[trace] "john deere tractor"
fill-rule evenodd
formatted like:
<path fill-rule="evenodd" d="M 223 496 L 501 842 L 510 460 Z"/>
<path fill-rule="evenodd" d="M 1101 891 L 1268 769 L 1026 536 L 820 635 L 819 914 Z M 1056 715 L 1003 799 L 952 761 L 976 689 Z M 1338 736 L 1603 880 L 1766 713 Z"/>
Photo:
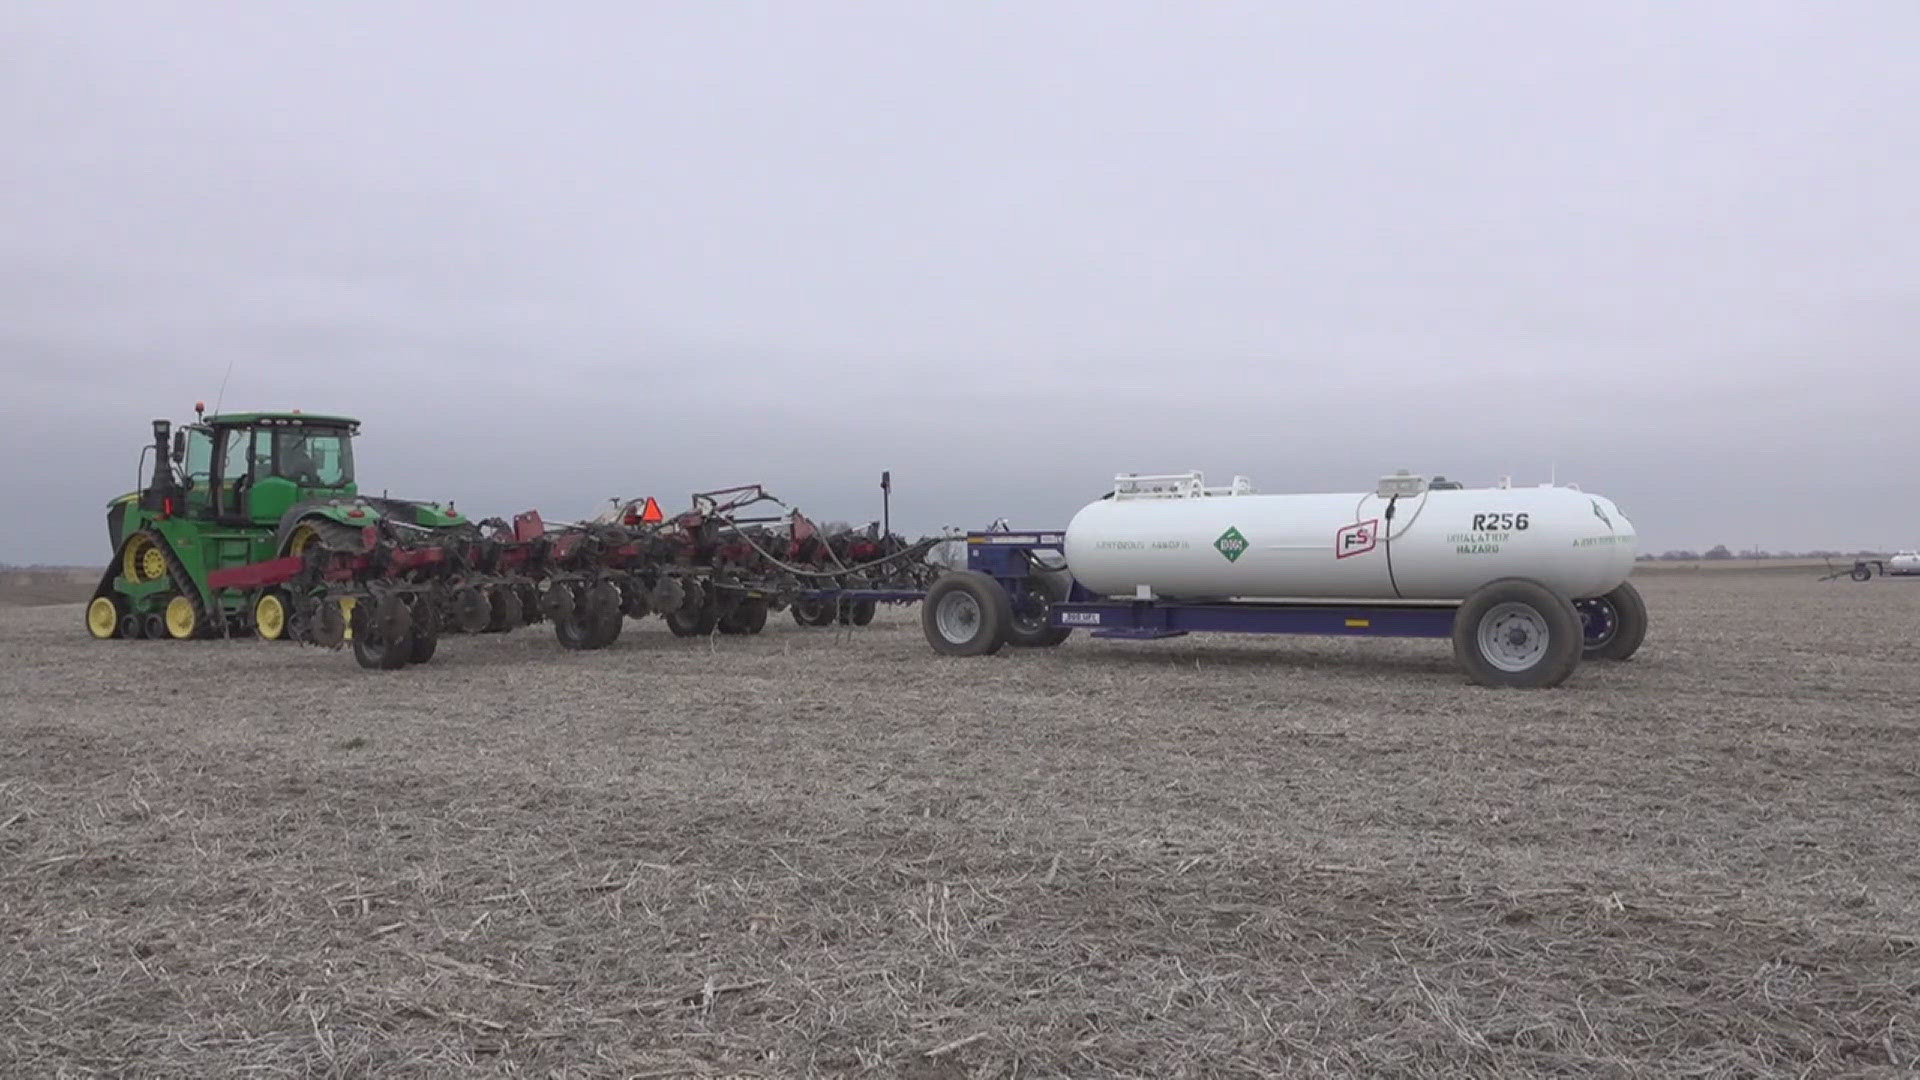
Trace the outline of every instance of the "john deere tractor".
<path fill-rule="evenodd" d="M 274 640 L 287 634 L 289 600 L 272 590 L 249 597 L 234 590 L 216 591 L 207 585 L 212 571 L 305 552 L 311 544 L 356 551 L 371 524 L 427 533 L 471 529 L 470 523 L 449 506 L 360 496 L 355 485 L 351 442 L 360 425 L 351 418 L 299 413 L 234 413 L 208 417 L 197 403 L 195 421 L 175 430 L 167 419 L 152 421 L 153 443 L 142 452 L 154 456 L 147 487 L 108 503 L 108 526 L 113 556 L 86 611 L 86 626 L 94 638 L 192 638 L 250 631 Z"/>

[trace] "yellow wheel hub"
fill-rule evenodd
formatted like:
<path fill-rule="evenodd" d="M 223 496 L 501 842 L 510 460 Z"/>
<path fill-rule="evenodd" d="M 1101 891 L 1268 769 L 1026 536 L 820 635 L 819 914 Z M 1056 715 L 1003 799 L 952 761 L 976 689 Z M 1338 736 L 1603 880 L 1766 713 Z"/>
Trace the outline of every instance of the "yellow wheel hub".
<path fill-rule="evenodd" d="M 104 640 L 117 636 L 120 617 L 119 607 L 111 597 L 101 596 L 93 599 L 87 608 L 86 621 L 89 632 L 94 638 Z"/>
<path fill-rule="evenodd" d="M 308 524 L 301 524 L 295 528 L 289 537 L 287 548 L 287 554 L 296 556 L 301 555 L 305 552 L 306 548 L 318 541 L 320 532 L 313 526 Z"/>
<path fill-rule="evenodd" d="M 347 597 L 339 601 L 340 610 L 346 625 L 345 640 L 352 640 L 353 636 L 352 626 L 354 610 L 357 602 L 355 598 Z"/>
<path fill-rule="evenodd" d="M 192 602 L 186 597 L 177 595 L 169 600 L 164 610 L 164 619 L 169 635 L 175 639 L 188 639 L 194 636 L 198 623 Z"/>
<path fill-rule="evenodd" d="M 256 602 L 254 610 L 255 623 L 257 632 L 260 637 L 267 640 L 280 640 L 286 633 L 287 614 L 285 602 L 279 594 L 269 592 L 261 596 Z"/>
<path fill-rule="evenodd" d="M 164 554 L 158 545 L 148 536 L 136 535 L 125 547 L 123 558 L 123 575 L 134 583 L 145 583 L 160 580 L 168 575 Z"/>

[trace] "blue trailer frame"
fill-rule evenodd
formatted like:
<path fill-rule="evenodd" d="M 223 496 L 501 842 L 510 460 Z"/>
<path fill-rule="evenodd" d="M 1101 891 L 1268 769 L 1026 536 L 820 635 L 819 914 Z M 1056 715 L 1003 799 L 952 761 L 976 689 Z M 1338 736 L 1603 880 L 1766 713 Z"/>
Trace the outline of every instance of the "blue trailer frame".
<path fill-rule="evenodd" d="M 993 577 L 1006 590 L 1016 612 L 1037 616 L 1043 606 L 1047 623 L 1056 629 L 1087 630 L 1091 637 L 1130 640 L 1159 640 L 1197 632 L 1392 637 L 1445 638 L 1452 635 L 1458 603 L 1389 602 L 1358 604 L 1253 601 L 1233 602 L 1194 602 L 1159 599 L 1124 600 L 1097 596 L 1074 581 L 1065 599 L 1047 599 L 1031 587 L 1034 551 L 1064 554 L 1064 532 L 1051 530 L 1034 532 L 971 532 L 967 534 L 967 569 Z"/>

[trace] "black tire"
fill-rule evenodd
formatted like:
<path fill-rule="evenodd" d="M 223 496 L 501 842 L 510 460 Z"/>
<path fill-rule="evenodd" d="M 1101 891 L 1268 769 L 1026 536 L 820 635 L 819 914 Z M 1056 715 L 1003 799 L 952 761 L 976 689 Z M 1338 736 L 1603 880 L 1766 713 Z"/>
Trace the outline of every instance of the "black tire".
<path fill-rule="evenodd" d="M 740 601 L 733 611 L 719 621 L 718 627 L 723 633 L 743 635 L 758 634 L 764 630 L 769 616 L 769 604 L 764 598 L 748 598 Z"/>
<path fill-rule="evenodd" d="M 141 639 L 145 638 L 146 620 L 137 613 L 130 613 L 122 617 L 120 629 L 120 637 L 128 639 Z"/>
<path fill-rule="evenodd" d="M 1584 642 L 1580 619 L 1572 603 L 1540 584 L 1523 578 L 1499 579 L 1472 593 L 1455 613 L 1452 636 L 1456 662 L 1478 684 L 1493 687 L 1542 688 L 1556 686 L 1565 681 L 1579 664 Z"/>
<path fill-rule="evenodd" d="M 677 637 L 702 637 L 710 635 L 715 631 L 719 620 L 719 609 L 710 603 L 693 612 L 688 612 L 684 608 L 667 614 L 665 619 L 670 630 Z"/>
<path fill-rule="evenodd" d="M 430 625 L 435 620 L 429 619 L 417 620 L 413 625 L 409 638 L 409 649 L 407 662 L 413 664 L 423 664 L 431 661 L 437 650 L 439 631 Z"/>
<path fill-rule="evenodd" d="M 571 651 L 585 650 L 590 648 L 589 641 L 591 636 L 586 626 L 578 619 L 569 617 L 564 619 L 553 620 L 552 624 L 556 640 L 562 648 Z"/>
<path fill-rule="evenodd" d="M 960 571 L 943 576 L 930 588 L 922 605 L 922 623 L 924 636 L 937 653 L 952 656 L 977 656 L 994 654 L 1007 642 L 1007 632 L 1012 620 L 1011 602 L 1004 588 L 992 577 L 975 571 Z"/>
<path fill-rule="evenodd" d="M 1064 600 L 1069 587 L 1055 577 L 1036 574 L 1027 578 L 1031 594 L 1028 598 L 1028 610 L 1023 611 L 1016 604 L 1008 625 L 1007 644 L 1023 648 L 1045 648 L 1058 646 L 1071 635 L 1071 628 L 1048 625 L 1048 605 L 1058 600 Z"/>
<path fill-rule="evenodd" d="M 836 620 L 841 625 L 865 626 L 870 624 L 877 611 L 877 602 L 872 600 L 842 600 L 837 603 L 835 613 L 829 624 Z"/>
<path fill-rule="evenodd" d="M 1648 615 L 1645 602 L 1631 582 L 1623 584 L 1603 596 L 1575 602 L 1583 621 L 1583 658 L 1588 659 L 1623 661 L 1631 657 L 1643 643 L 1648 628 Z"/>
<path fill-rule="evenodd" d="M 1857 582 L 1864 582 L 1869 580 L 1872 576 L 1872 569 L 1866 563 L 1856 563 L 1850 573 L 1850 577 Z"/>
<path fill-rule="evenodd" d="M 832 601 L 821 599 L 808 599 L 795 602 L 792 607 L 792 617 L 797 624 L 804 627 L 821 627 L 831 625 L 836 619 L 836 606 Z"/>
<path fill-rule="evenodd" d="M 143 617 L 142 626 L 144 638 L 152 640 L 162 640 L 170 638 L 163 615 L 156 613 L 149 613 Z"/>
<path fill-rule="evenodd" d="M 621 634 L 624 624 L 624 616 L 617 610 L 610 616 L 603 613 L 599 616 L 583 615 L 553 622 L 556 639 L 564 649 L 579 651 L 589 651 L 602 649 L 614 643 Z"/>
<path fill-rule="evenodd" d="M 522 623 L 520 598 L 517 590 L 511 587 L 500 587 L 489 590 L 490 614 L 485 633 L 506 633 Z"/>
<path fill-rule="evenodd" d="M 746 606 L 747 610 L 743 620 L 750 634 L 759 634 L 765 630 L 770 614 L 770 606 L 767 600 L 763 598 L 751 600 Z"/>
<path fill-rule="evenodd" d="M 355 605 L 353 616 L 350 621 L 353 652 L 357 663 L 364 668 L 374 670 L 397 670 L 411 662 L 413 651 L 413 636 L 410 624 L 406 633 L 397 635 L 391 641 L 377 626 L 377 621 L 369 616 L 368 609 L 372 605 L 364 601 Z"/>

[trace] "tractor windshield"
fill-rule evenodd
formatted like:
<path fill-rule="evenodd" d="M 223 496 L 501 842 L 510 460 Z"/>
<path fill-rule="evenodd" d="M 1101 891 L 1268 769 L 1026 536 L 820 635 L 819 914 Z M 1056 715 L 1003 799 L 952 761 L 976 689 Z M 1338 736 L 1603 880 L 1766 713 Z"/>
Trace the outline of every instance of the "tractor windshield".
<path fill-rule="evenodd" d="M 350 436 L 344 429 L 294 428 L 274 430 L 274 474 L 306 487 L 338 488 L 353 484 L 353 468 Z"/>

